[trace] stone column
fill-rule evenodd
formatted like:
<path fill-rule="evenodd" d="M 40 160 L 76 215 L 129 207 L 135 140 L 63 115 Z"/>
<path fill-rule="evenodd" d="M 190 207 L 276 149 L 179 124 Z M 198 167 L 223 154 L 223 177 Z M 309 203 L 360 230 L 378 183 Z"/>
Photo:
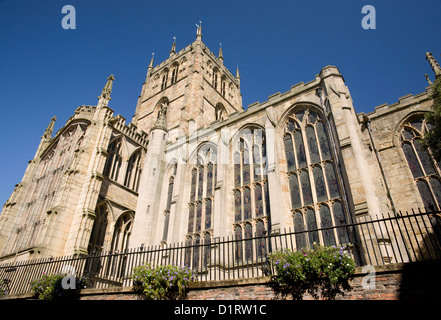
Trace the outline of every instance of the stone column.
<path fill-rule="evenodd" d="M 149 143 L 140 180 L 138 200 L 131 237 L 130 236 L 129 248 L 138 247 L 151 245 L 153 237 L 153 228 L 156 228 L 154 224 L 157 219 L 157 214 L 164 214 L 159 212 L 160 195 L 163 177 L 164 155 L 167 138 L 167 132 L 162 128 L 155 128 L 150 133 Z M 163 231 L 162 227 L 158 227 L 159 232 Z"/>

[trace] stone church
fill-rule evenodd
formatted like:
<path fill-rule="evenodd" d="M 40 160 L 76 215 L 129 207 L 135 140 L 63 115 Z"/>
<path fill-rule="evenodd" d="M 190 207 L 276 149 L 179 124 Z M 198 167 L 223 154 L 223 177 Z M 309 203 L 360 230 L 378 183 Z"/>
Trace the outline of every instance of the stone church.
<path fill-rule="evenodd" d="M 270 95 L 266 102 L 250 104 L 245 110 L 242 105 L 239 69 L 232 73 L 224 66 L 222 49 L 215 56 L 202 41 L 202 30 L 200 25 L 193 43 L 178 52 L 174 42 L 168 59 L 155 66 L 152 56 L 133 117 L 129 123 L 109 107 L 114 78 L 109 76 L 96 105 L 81 105 L 58 132 L 53 133 L 55 116 L 50 122 L 42 137 L 34 158 L 30 161 L 22 179 L 4 205 L 0 217 L 0 262 L 19 261 L 34 258 L 88 253 L 94 251 L 106 251 L 183 242 L 192 243 L 211 241 L 227 236 L 237 239 L 281 233 L 285 230 L 302 231 L 356 222 L 358 217 L 403 211 L 424 207 L 439 210 L 441 206 L 441 167 L 419 143 L 419 139 L 429 127 L 422 116 L 431 110 L 431 81 L 424 93 L 403 96 L 394 104 L 377 106 L 368 114 L 356 113 L 349 90 L 337 67 L 327 65 L 312 80 L 293 85 L 289 91 Z M 339 244 L 342 240 L 337 233 L 321 231 L 317 236 L 317 242 Z M 441 68 L 431 54 L 427 52 L 426 57 L 437 77 L 441 72 Z M 309 245 L 298 236 L 298 247 Z"/>

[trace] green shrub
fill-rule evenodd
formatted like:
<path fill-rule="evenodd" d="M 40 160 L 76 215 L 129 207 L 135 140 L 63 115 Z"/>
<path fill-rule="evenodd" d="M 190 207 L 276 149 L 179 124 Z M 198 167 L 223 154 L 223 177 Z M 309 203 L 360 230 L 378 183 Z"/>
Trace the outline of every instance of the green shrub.
<path fill-rule="evenodd" d="M 192 270 L 189 267 L 170 265 L 154 267 L 147 263 L 147 264 L 134 268 L 133 273 L 133 279 L 134 291 L 142 296 L 143 298 L 151 300 L 166 300 L 185 299 L 187 295 L 187 290 L 190 282 L 195 281 L 196 277 Z"/>
<path fill-rule="evenodd" d="M 64 289 L 62 284 L 63 278 L 70 275 L 67 273 L 56 273 L 54 274 L 44 274 L 39 278 L 31 282 L 31 288 L 34 295 L 36 299 L 43 300 L 54 300 L 71 299 L 77 294 L 79 290 L 86 287 L 86 278 L 84 277 L 79 278 L 75 277 L 75 289 Z"/>
<path fill-rule="evenodd" d="M 273 269 L 275 272 L 270 285 L 276 294 L 284 298 L 290 294 L 294 300 L 301 300 L 306 292 L 316 299 L 321 295 L 323 299 L 335 299 L 337 294 L 344 294 L 344 290 L 351 290 L 349 282 L 355 271 L 355 263 L 348 252 L 344 248 L 330 247 L 324 247 L 315 245 L 313 249 L 302 249 L 301 251 L 295 252 L 288 249 L 279 250 L 269 255 L 269 260 Z"/>

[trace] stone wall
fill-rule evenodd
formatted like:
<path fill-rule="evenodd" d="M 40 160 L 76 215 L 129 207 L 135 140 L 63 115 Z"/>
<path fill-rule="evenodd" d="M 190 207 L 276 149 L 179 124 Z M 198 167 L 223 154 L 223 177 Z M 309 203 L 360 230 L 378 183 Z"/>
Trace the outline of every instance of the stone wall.
<path fill-rule="evenodd" d="M 377 267 L 373 269 L 367 269 L 357 268 L 356 274 L 351 282 L 352 291 L 348 291 L 342 296 L 337 296 L 336 300 L 413 300 L 436 299 L 441 298 L 441 293 L 438 289 L 441 285 L 441 278 L 437 272 L 441 266 L 441 261 L 430 262 L 399 264 Z M 192 283 L 187 300 L 272 300 L 276 299 L 273 291 L 268 285 L 269 278 L 263 277 L 259 278 L 246 280 L 215 281 Z M 80 300 L 136 300 L 140 298 L 130 292 L 131 288 L 125 288 L 120 290 L 94 289 L 85 290 Z M 366 289 L 366 285 L 374 285 L 373 279 L 375 279 L 375 288 L 371 287 Z M 312 296 L 306 295 L 304 300 L 312 300 Z M 372 276 L 372 281 L 368 280 Z"/>
<path fill-rule="evenodd" d="M 441 298 L 441 278 L 438 272 L 441 267 L 441 260 L 432 262 L 426 262 L 399 264 L 378 267 L 371 269 L 357 268 L 356 273 L 351 282 L 352 290 L 348 291 L 342 296 L 337 296 L 335 300 L 432 300 Z M 254 279 L 198 282 L 191 284 L 187 299 L 191 301 L 230 300 L 278 300 L 268 283 L 270 279 L 266 276 Z M 132 286 L 123 288 L 89 289 L 82 290 L 79 300 L 141 300 L 138 296 L 132 292 Z M 1 296 L 0 300 L 10 299 L 21 300 L 32 300 L 32 294 L 21 295 Z M 312 296 L 306 295 L 303 300 L 313 300 Z M 367 288 L 366 285 L 373 285 L 375 282 L 375 287 Z"/>

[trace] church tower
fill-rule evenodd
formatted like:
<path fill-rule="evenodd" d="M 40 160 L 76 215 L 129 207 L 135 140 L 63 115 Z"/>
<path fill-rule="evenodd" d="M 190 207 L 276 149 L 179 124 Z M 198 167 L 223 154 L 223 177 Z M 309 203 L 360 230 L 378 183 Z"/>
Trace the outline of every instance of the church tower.
<path fill-rule="evenodd" d="M 154 67 L 152 57 L 136 108 L 132 121 L 135 126 L 149 133 L 155 123 L 162 105 L 167 104 L 166 130 L 180 129 L 182 133 L 188 134 L 189 122 L 195 122 L 197 129 L 206 128 L 220 117 L 226 117 L 235 112 L 243 110 L 239 81 L 224 65 L 222 49 L 217 57 L 208 49 L 202 41 L 202 28 L 199 24 L 197 31 L 197 36 L 194 42 L 176 53 L 176 40 L 174 40 L 170 53 L 169 58 Z"/>
<path fill-rule="evenodd" d="M 166 242 L 172 232 L 171 228 L 178 224 L 170 222 L 170 219 L 181 219 L 174 215 L 176 204 L 173 196 L 178 191 L 172 189 L 182 188 L 178 181 L 185 178 L 185 167 L 177 165 L 178 160 L 167 154 L 167 146 L 179 140 L 191 140 L 194 133 L 210 127 L 213 123 L 227 119 L 233 113 L 243 111 L 238 70 L 235 77 L 225 66 L 222 47 L 217 57 L 202 43 L 202 27 L 199 23 L 194 42 L 177 53 L 175 37 L 167 60 L 154 67 L 154 55 L 151 59 L 138 101 L 132 123 L 142 130 L 149 134 L 149 143 L 140 184 L 140 188 L 134 226 L 131 237 L 130 247 L 136 247 L 161 242 Z M 185 150 L 189 145 L 184 145 Z"/>

